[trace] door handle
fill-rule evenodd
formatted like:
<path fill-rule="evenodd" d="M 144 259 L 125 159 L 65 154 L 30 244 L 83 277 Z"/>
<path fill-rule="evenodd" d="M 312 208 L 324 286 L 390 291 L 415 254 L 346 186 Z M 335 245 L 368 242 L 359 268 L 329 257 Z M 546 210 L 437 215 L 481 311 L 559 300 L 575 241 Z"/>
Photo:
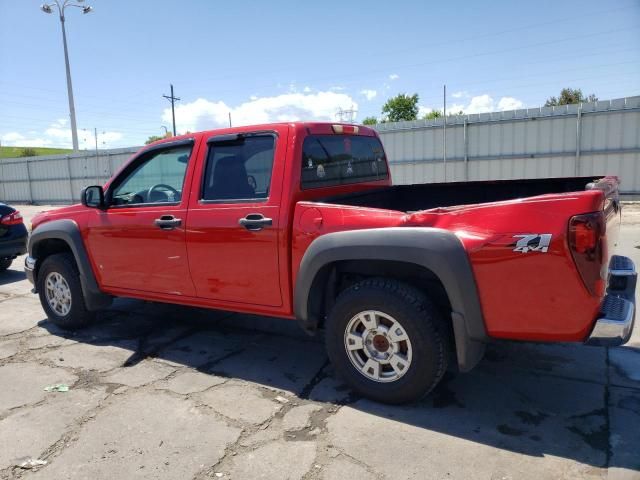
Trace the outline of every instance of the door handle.
<path fill-rule="evenodd" d="M 154 220 L 154 224 L 163 230 L 172 230 L 181 225 L 182 219 L 176 218 L 172 215 L 163 215 L 159 218 Z"/>
<path fill-rule="evenodd" d="M 273 222 L 271 218 L 267 218 L 260 214 L 249 214 L 245 217 L 238 220 L 239 225 L 244 226 L 247 230 L 252 231 L 257 231 L 261 230 L 266 226 L 272 226 Z"/>

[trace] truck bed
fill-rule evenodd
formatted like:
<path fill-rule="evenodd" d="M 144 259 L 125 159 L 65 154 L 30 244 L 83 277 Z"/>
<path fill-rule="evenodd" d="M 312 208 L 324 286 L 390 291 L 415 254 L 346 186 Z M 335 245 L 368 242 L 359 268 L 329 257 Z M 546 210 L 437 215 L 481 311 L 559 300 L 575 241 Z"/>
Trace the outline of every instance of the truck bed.
<path fill-rule="evenodd" d="M 439 207 L 446 207 L 508 200 L 546 194 L 579 191 L 584 191 L 587 184 L 602 177 L 566 177 L 562 178 L 528 179 L 495 181 L 483 181 L 448 183 L 399 185 L 329 197 L 317 200 L 326 203 L 386 209 L 407 212 L 423 210 Z"/>

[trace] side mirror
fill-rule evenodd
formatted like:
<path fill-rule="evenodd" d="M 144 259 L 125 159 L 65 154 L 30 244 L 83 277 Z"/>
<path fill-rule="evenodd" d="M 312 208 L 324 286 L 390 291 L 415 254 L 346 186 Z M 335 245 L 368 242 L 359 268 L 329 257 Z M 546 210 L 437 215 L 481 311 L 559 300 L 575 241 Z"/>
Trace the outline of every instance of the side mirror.
<path fill-rule="evenodd" d="M 96 208 L 101 209 L 105 208 L 104 192 L 102 186 L 86 186 L 81 192 L 80 198 L 82 205 L 91 208 Z"/>

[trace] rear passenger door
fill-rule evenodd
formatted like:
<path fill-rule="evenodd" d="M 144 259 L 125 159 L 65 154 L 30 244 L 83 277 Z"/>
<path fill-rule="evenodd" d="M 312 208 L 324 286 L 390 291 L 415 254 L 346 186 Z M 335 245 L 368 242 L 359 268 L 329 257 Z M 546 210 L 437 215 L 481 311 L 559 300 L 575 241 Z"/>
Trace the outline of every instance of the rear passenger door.
<path fill-rule="evenodd" d="M 187 246 L 191 275 L 199 297 L 227 302 L 233 302 L 276 307 L 282 304 L 279 273 L 279 243 L 281 225 L 279 224 L 281 180 L 274 178 L 274 159 L 278 156 L 284 157 L 285 141 L 279 137 L 278 132 L 269 131 L 238 135 L 220 135 L 210 138 L 203 153 L 204 158 L 199 162 L 201 183 L 193 183 L 188 217 Z"/>

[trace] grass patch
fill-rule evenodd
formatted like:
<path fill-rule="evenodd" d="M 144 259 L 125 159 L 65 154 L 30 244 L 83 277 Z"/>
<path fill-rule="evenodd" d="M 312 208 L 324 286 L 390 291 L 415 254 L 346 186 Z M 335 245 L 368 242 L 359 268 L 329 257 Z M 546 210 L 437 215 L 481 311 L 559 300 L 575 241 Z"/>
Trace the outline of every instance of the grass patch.
<path fill-rule="evenodd" d="M 56 148 L 40 147 L 28 147 L 33 150 L 37 156 L 46 155 L 65 154 L 73 151 L 70 149 Z M 22 147 L 2 146 L 0 149 L 0 158 L 15 158 L 20 157 L 22 152 L 26 147 Z"/>

